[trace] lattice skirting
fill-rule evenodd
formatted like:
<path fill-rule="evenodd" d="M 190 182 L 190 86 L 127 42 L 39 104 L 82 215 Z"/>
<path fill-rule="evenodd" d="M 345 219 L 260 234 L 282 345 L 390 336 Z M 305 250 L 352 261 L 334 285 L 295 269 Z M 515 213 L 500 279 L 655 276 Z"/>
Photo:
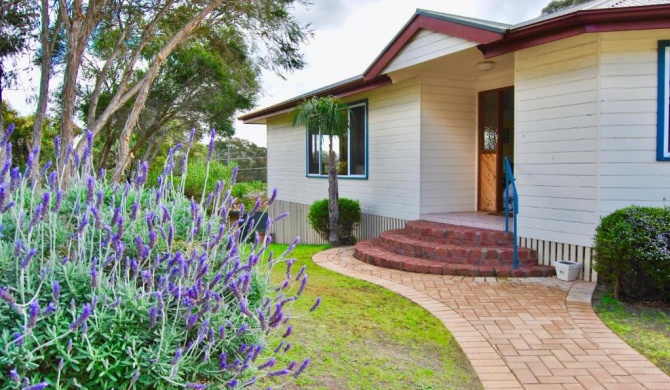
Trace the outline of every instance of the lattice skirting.
<path fill-rule="evenodd" d="M 568 244 L 559 243 L 543 240 L 532 239 L 519 237 L 519 246 L 536 250 L 538 254 L 539 263 L 543 265 L 554 265 L 555 261 L 566 260 L 582 263 L 583 267 L 578 279 L 595 282 L 597 281 L 597 274 L 593 267 L 593 249 L 590 247 Z"/>
<path fill-rule="evenodd" d="M 296 236 L 301 236 L 300 243 L 305 244 L 327 244 L 309 225 L 307 218 L 310 205 L 298 204 L 298 203 L 276 200 L 270 208 L 269 213 L 272 218 L 285 212 L 289 212 L 289 216 L 276 223 L 272 230 L 274 242 L 279 243 L 290 243 L 294 240 Z M 366 240 L 378 237 L 383 231 L 403 228 L 407 221 L 403 219 L 384 217 L 363 213 L 361 222 L 355 229 L 354 236 L 359 240 Z"/>

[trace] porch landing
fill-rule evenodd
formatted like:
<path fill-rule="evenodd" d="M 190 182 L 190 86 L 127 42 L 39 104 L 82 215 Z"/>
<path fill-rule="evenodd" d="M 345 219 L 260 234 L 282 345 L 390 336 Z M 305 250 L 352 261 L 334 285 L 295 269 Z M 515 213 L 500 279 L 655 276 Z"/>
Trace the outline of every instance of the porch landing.
<path fill-rule="evenodd" d="M 428 221 L 453 225 L 479 228 L 500 231 L 504 231 L 505 227 L 505 217 L 494 215 L 484 212 L 459 212 L 455 213 L 447 213 L 427 214 L 421 215 L 420 219 Z M 511 217 L 510 220 L 510 232 L 513 228 L 513 222 Z"/>

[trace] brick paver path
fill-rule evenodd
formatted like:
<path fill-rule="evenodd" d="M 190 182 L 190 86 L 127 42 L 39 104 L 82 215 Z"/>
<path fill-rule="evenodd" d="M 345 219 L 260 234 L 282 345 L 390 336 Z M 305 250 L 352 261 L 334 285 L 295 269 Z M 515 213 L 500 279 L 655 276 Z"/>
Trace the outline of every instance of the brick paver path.
<path fill-rule="evenodd" d="M 316 254 L 313 260 L 319 265 L 345 275 L 372 282 L 404 296 L 425 308 L 442 321 L 460 345 L 486 389 L 670 389 L 670 378 L 619 338 L 600 321 L 593 311 L 590 302 L 595 284 L 583 282 L 564 282 L 554 278 L 481 278 L 419 274 L 376 267 L 354 259 L 352 248 L 336 248 Z"/>

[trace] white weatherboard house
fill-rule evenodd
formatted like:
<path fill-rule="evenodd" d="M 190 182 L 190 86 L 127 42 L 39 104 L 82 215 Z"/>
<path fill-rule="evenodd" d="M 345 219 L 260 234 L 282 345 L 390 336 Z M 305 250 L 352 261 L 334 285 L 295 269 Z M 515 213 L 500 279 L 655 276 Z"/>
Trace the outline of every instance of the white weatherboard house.
<path fill-rule="evenodd" d="M 501 213 L 504 182 L 503 156 L 511 160 L 518 190 L 518 233 L 520 245 L 537 249 L 540 262 L 547 265 L 560 258 L 585 262 L 584 279 L 594 280 L 590 259 L 593 235 L 601 217 L 628 205 L 665 206 L 670 198 L 670 142 L 668 113 L 670 86 L 670 0 L 599 0 L 513 26 L 419 9 L 365 72 L 361 75 L 243 116 L 245 123 L 266 124 L 268 142 L 268 186 L 280 190 L 274 211 L 289 211 L 292 215 L 274 229 L 275 241 L 286 242 L 300 234 L 304 243 L 322 242 L 308 227 L 305 216 L 311 202 L 327 197 L 326 160 L 327 142 L 321 143 L 319 135 L 292 125 L 292 112 L 296 104 L 311 96 L 338 96 L 348 103 L 351 120 L 349 136 L 338 141 L 340 196 L 360 200 L 364 217 L 357 238 L 369 240 L 384 230 L 402 227 L 406 221 L 424 218 L 451 222 L 491 224 L 489 213 Z"/>

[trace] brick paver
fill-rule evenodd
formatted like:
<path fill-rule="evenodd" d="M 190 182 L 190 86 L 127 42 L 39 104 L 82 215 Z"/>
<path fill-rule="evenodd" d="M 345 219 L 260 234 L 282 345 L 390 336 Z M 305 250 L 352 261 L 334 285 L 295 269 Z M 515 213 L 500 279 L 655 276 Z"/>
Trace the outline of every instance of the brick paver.
<path fill-rule="evenodd" d="M 372 282 L 406 297 L 427 309 L 444 324 L 461 346 L 486 389 L 670 389 L 670 378 L 620 339 L 601 322 L 592 310 L 590 303 L 595 284 L 585 282 L 564 282 L 554 278 L 494 278 L 420 274 L 377 267 L 354 259 L 352 248 L 335 248 L 316 254 L 313 260 L 319 265 L 345 275 Z"/>

